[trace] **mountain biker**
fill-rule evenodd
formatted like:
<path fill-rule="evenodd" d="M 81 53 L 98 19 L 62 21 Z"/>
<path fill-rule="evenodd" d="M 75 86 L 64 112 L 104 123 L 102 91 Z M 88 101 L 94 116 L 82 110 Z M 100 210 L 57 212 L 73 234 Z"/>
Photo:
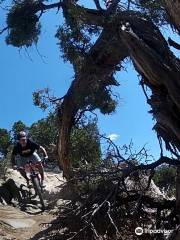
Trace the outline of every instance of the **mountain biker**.
<path fill-rule="evenodd" d="M 39 163 L 37 166 L 38 169 L 41 176 L 41 186 L 44 187 L 43 183 L 44 179 L 44 169 L 42 164 L 41 159 L 37 153 L 36 150 L 42 150 L 43 154 L 44 153 L 46 160 L 48 157 L 46 150 L 43 147 L 27 138 L 26 132 L 22 131 L 17 135 L 17 137 L 18 141 L 14 147 L 12 152 L 11 159 L 12 165 L 14 170 L 15 169 L 21 167 L 19 170 L 20 174 L 25 178 L 27 182 L 27 186 L 29 186 L 29 180 L 23 167 L 24 167 L 28 161 L 31 161 L 33 163 Z"/>

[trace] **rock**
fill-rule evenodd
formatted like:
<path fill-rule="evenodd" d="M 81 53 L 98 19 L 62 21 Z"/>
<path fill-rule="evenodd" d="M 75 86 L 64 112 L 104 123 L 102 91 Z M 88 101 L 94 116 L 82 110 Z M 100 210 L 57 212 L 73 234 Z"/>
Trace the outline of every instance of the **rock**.
<path fill-rule="evenodd" d="M 13 199 L 14 200 L 16 199 L 19 201 L 17 202 L 22 202 L 22 196 L 21 198 L 20 188 L 16 185 L 15 181 L 11 178 L 10 178 L 5 182 L 1 183 L 0 188 L 0 203 L 3 205 L 7 204 L 11 204 Z"/>
<path fill-rule="evenodd" d="M 25 212 L 28 213 L 33 214 L 41 212 L 41 206 L 34 205 L 30 204 L 27 204 L 24 209 Z"/>
<path fill-rule="evenodd" d="M 53 170 L 54 173 L 58 173 L 58 174 L 62 172 L 57 165 Z"/>
<path fill-rule="evenodd" d="M 23 219 L 10 219 L 12 218 L 8 219 L 0 220 L 0 222 L 11 227 L 15 229 L 24 228 L 29 228 L 36 223 L 33 219 L 21 218 Z"/>
<path fill-rule="evenodd" d="M 29 216 L 25 213 L 15 208 L 8 206 L 4 207 L 0 207 L 0 220 L 1 224 L 3 224 L 10 227 L 14 229 L 24 228 L 28 228 L 32 226 L 32 225 L 36 223 L 36 221 L 32 219 L 29 219 Z"/>
<path fill-rule="evenodd" d="M 60 206 L 65 205 L 71 202 L 70 201 L 70 200 L 59 199 L 56 203 L 56 206 Z"/>
<path fill-rule="evenodd" d="M 127 177 L 125 181 L 127 189 L 130 190 L 143 191 L 147 186 L 149 178 L 148 176 L 142 175 L 140 179 L 138 180 L 140 181 L 136 181 L 132 179 L 129 177 Z M 167 197 L 160 191 L 160 190 L 158 186 L 157 187 L 153 180 L 152 179 L 148 190 L 147 192 L 146 190 L 146 195 L 150 196 L 154 198 L 163 199 Z"/>

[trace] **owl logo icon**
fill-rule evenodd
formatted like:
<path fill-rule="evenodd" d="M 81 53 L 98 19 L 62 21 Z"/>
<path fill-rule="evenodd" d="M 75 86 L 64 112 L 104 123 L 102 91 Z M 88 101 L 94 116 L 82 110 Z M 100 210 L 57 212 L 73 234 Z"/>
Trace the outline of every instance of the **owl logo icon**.
<path fill-rule="evenodd" d="M 139 236 L 143 234 L 143 228 L 139 227 L 138 226 L 135 230 L 136 235 L 138 235 Z"/>

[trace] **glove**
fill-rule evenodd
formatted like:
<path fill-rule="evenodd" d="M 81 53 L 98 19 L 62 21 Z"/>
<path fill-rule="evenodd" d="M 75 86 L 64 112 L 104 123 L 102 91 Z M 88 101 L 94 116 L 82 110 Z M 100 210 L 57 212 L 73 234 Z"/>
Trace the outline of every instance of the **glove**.
<path fill-rule="evenodd" d="M 48 160 L 48 156 L 45 156 L 43 160 L 43 164 L 44 166 L 47 160 Z"/>

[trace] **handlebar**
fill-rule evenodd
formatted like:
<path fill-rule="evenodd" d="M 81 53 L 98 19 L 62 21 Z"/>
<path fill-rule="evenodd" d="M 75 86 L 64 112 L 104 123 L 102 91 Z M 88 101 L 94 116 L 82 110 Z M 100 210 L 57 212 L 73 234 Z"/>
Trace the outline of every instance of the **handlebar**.
<path fill-rule="evenodd" d="M 16 165 L 13 166 L 13 169 L 16 170 L 24 169 L 26 165 L 28 165 L 32 164 L 34 166 L 39 165 L 40 162 L 33 163 L 32 161 L 27 161 L 27 162 L 24 166 L 20 167 L 19 167 Z M 41 162 L 43 165 L 45 164 L 48 159 L 48 156 L 45 156 Z"/>
<path fill-rule="evenodd" d="M 29 161 L 23 166 L 17 167 L 19 166 L 15 165 L 13 167 L 14 170 L 26 169 L 25 168 L 30 166 L 33 167 L 37 167 L 35 166 L 40 165 L 40 162 L 32 163 L 34 162 Z"/>

